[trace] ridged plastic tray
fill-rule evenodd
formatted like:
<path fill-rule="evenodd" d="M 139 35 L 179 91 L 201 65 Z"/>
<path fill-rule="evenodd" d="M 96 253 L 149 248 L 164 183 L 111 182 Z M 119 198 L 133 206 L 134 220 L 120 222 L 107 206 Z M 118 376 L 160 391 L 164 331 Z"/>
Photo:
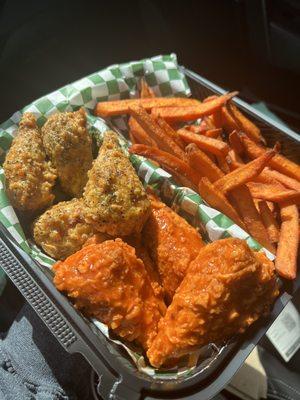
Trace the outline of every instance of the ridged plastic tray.
<path fill-rule="evenodd" d="M 154 380 L 138 371 L 134 365 L 124 355 L 117 346 L 110 342 L 103 336 L 95 333 L 93 325 L 75 309 L 65 296 L 58 292 L 53 284 L 51 272 L 37 263 L 18 247 L 5 227 L 0 223 L 0 263 L 5 272 L 66 351 L 70 353 L 81 353 L 87 360 L 99 376 L 98 393 L 104 399 L 157 399 L 170 398 L 174 399 L 207 400 L 216 395 L 230 380 L 293 295 L 299 290 L 300 282 L 299 274 L 295 281 L 281 284 L 281 294 L 276 301 L 270 315 L 266 318 L 261 318 L 242 335 L 232 341 L 216 359 L 209 368 L 201 372 L 195 368 L 194 373 L 188 377 L 175 379 L 166 381 Z M 278 140 L 282 143 L 282 153 L 299 163 L 300 151 L 300 139 L 296 133 L 263 115 L 241 100 L 236 99 L 235 103 L 240 108 L 253 120 L 260 126 L 270 146 Z M 222 89 L 191 71 L 185 68 L 181 67 L 187 78 L 194 97 L 201 99 L 209 95 L 224 93 Z"/>

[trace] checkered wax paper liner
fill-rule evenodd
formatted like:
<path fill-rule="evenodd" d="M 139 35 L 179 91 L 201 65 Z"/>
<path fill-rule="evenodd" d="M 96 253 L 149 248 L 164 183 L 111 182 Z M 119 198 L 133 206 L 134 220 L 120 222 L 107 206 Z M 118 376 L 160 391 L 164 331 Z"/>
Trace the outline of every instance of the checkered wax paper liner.
<path fill-rule="evenodd" d="M 122 134 L 120 141 L 125 151 L 128 144 L 127 139 L 127 117 L 115 117 L 105 121 L 92 115 L 92 111 L 98 101 L 102 101 L 137 97 L 140 78 L 144 77 L 157 96 L 190 96 L 191 93 L 184 75 L 178 69 L 176 56 L 172 54 L 119 65 L 114 65 L 77 81 L 37 100 L 16 113 L 8 120 L 0 125 L 0 155 L 2 163 L 15 135 L 23 112 L 30 112 L 34 113 L 40 126 L 45 122 L 47 117 L 55 112 L 72 111 L 84 106 L 88 114 L 88 125 L 89 131 L 100 145 L 104 132 L 112 127 Z M 145 186 L 150 185 L 162 198 L 165 202 L 171 206 L 194 226 L 199 228 L 204 239 L 208 242 L 227 237 L 235 237 L 245 239 L 251 248 L 264 251 L 270 259 L 273 255 L 263 248 L 244 231 L 223 214 L 207 205 L 198 194 L 189 189 L 177 186 L 173 180 L 170 174 L 141 157 L 131 154 L 131 160 L 138 174 Z M 25 236 L 16 213 L 13 209 L 5 192 L 5 181 L 3 169 L 0 169 L 0 221 L 8 230 L 21 247 L 39 263 L 49 267 L 54 264 L 54 260 L 42 252 L 30 239 Z M 139 369 L 152 376 L 164 379 L 190 374 L 197 362 L 190 368 L 185 367 L 170 371 L 157 371 L 145 364 L 143 356 L 136 351 L 111 338 L 107 327 L 99 322 L 94 321 L 94 325 L 109 339 L 124 347 Z M 222 349 L 218 348 L 212 344 L 201 350 L 198 367 L 202 369 L 207 368 L 212 361 Z"/>

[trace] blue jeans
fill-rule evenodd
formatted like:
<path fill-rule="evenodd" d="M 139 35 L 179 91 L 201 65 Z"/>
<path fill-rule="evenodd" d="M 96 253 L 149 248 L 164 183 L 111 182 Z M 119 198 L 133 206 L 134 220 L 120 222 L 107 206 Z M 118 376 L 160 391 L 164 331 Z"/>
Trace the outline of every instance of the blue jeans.
<path fill-rule="evenodd" d="M 34 399 L 39 400 L 86 400 L 90 398 L 90 381 L 91 369 L 87 362 L 79 355 L 70 355 L 61 347 L 28 304 L 26 304 L 22 309 L 9 330 L 7 334 L 0 342 L 0 399 L 11 400 L 30 400 Z"/>

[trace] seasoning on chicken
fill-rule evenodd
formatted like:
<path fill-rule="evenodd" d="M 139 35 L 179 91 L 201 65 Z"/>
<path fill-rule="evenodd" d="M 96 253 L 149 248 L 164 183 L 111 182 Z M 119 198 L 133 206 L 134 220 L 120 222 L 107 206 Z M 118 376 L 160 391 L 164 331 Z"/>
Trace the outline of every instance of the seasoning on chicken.
<path fill-rule="evenodd" d="M 171 302 L 175 292 L 185 275 L 190 262 L 194 260 L 204 245 L 201 236 L 195 228 L 189 225 L 186 221 L 167 206 L 152 195 L 150 195 L 151 203 L 151 213 L 144 227 L 143 232 L 144 244 L 148 250 L 151 258 L 157 267 L 168 302 Z"/>
<path fill-rule="evenodd" d="M 86 223 L 84 217 L 84 206 L 81 200 L 77 199 L 72 199 L 74 200 L 59 203 L 50 208 L 35 221 L 33 229 L 33 234 L 35 242 L 42 247 L 47 254 L 56 259 L 64 259 L 79 250 L 87 240 L 90 237 L 96 232 L 92 225 Z M 104 234 L 98 234 L 98 242 L 105 240 L 109 237 Z"/>
<path fill-rule="evenodd" d="M 85 247 L 65 260 L 54 265 L 55 276 L 54 283 L 59 290 L 66 292 L 68 296 L 74 300 L 75 306 L 87 316 L 96 318 L 104 323 L 122 338 L 128 341 L 135 341 L 147 350 L 157 333 L 158 323 L 163 314 L 163 306 L 155 296 L 142 261 L 136 257 L 134 248 L 125 243 L 120 238 Z"/>
<path fill-rule="evenodd" d="M 56 177 L 55 171 L 46 159 L 46 155 L 43 146 L 39 129 L 37 125 L 35 117 L 32 113 L 25 113 L 20 121 L 18 133 L 13 142 L 8 152 L 3 166 L 6 179 L 6 191 L 10 199 L 13 206 L 20 210 L 34 212 L 50 205 L 54 198 L 52 190 Z"/>
<path fill-rule="evenodd" d="M 242 332 L 262 315 L 268 313 L 271 305 L 278 293 L 274 267 L 273 263 L 266 258 L 264 254 L 252 252 L 244 240 L 230 238 L 217 241 L 204 247 L 200 252 L 198 256 L 191 264 L 184 279 L 175 294 L 173 300 L 159 326 L 159 332 L 147 353 L 150 363 L 155 367 L 160 367 L 171 359 L 190 353 L 195 349 L 212 342 L 220 343 L 234 335 Z"/>
<path fill-rule="evenodd" d="M 88 182 L 85 188 L 83 198 L 87 208 L 87 221 L 95 226 L 98 231 L 106 233 L 113 236 L 126 236 L 136 232 L 140 232 L 150 212 L 150 204 L 145 191 L 133 167 L 128 158 L 120 147 L 117 135 L 111 131 L 106 133 L 97 158 L 88 174 Z"/>
<path fill-rule="evenodd" d="M 84 110 L 81 109 L 75 112 L 57 113 L 50 116 L 42 128 L 42 137 L 44 146 L 47 154 L 57 170 L 58 177 L 62 188 L 66 193 L 73 197 L 81 197 L 85 185 L 87 181 L 87 171 L 91 168 L 93 159 L 92 154 L 92 142 L 86 127 L 86 115 Z"/>

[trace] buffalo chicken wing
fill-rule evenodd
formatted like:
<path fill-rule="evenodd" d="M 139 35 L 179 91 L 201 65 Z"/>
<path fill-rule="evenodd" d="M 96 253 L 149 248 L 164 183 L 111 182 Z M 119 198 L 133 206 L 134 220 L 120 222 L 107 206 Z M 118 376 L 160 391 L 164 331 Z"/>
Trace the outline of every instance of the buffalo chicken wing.
<path fill-rule="evenodd" d="M 75 306 L 88 316 L 96 318 L 109 326 L 117 335 L 128 341 L 134 341 L 147 350 L 157 333 L 158 323 L 165 311 L 165 306 L 155 295 L 146 272 L 143 262 L 136 257 L 135 250 L 120 239 L 106 241 L 100 244 L 89 245 L 68 258 L 63 262 L 58 262 L 54 267 L 55 275 L 54 282 L 58 289 L 66 292 L 68 296 L 74 300 Z"/>
<path fill-rule="evenodd" d="M 150 196 L 151 202 L 151 213 L 145 225 L 143 232 L 144 243 L 149 252 L 150 256 L 157 267 L 167 299 L 170 302 L 177 288 L 180 284 L 185 275 L 190 262 L 196 258 L 204 244 L 200 235 L 196 229 L 190 225 L 181 217 L 168 207 L 153 196 Z"/>
<path fill-rule="evenodd" d="M 188 354 L 197 348 L 210 343 L 220 343 L 234 335 L 243 331 L 262 315 L 268 312 L 271 305 L 278 293 L 273 263 L 262 254 L 253 252 L 243 240 L 230 238 L 217 241 L 203 248 L 196 259 L 192 262 L 185 277 L 180 285 L 164 318 L 160 321 L 158 334 L 154 340 L 147 354 L 151 364 L 156 367 L 160 367 L 172 359 Z"/>

